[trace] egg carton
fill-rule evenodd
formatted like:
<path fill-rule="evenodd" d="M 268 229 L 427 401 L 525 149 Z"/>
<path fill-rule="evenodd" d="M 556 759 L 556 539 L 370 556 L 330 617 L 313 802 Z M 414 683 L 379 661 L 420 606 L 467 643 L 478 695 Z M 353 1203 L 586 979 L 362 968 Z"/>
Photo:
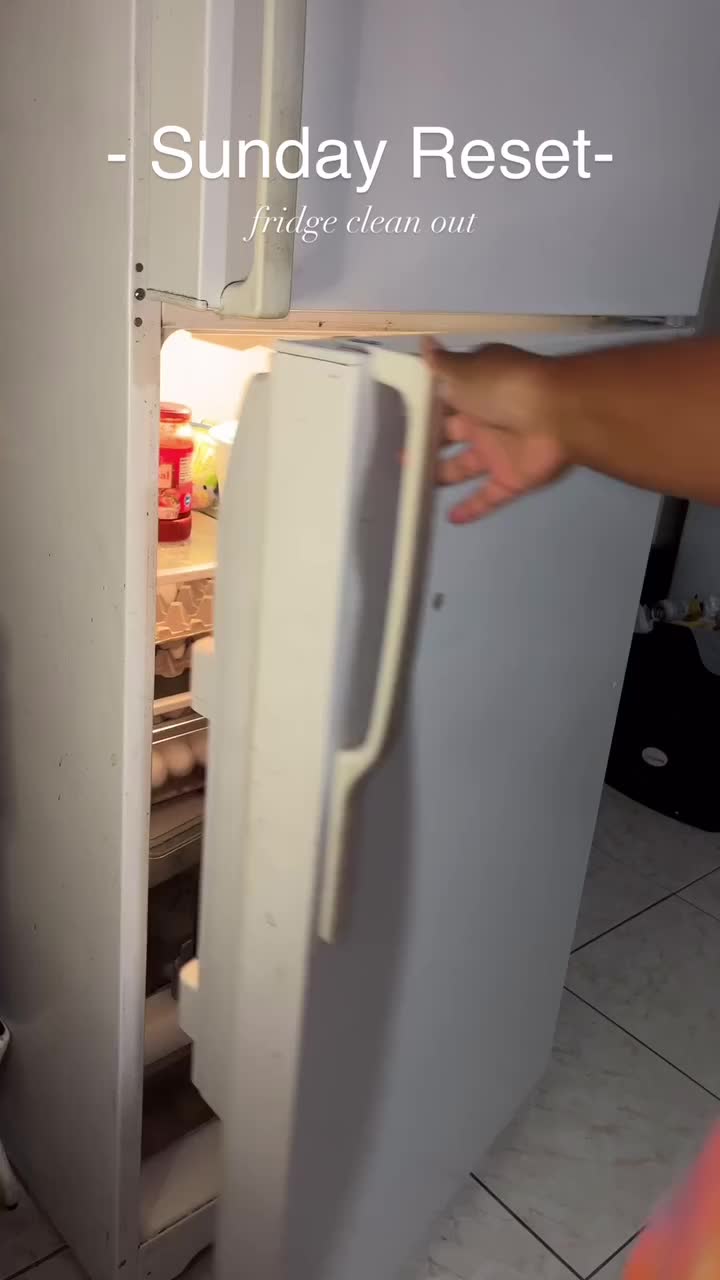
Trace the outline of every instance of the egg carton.
<path fill-rule="evenodd" d="M 176 678 L 191 668 L 191 653 L 192 645 L 189 640 L 183 639 L 175 642 L 164 642 L 157 646 L 155 652 L 155 675 L 169 679 Z"/>
<path fill-rule="evenodd" d="M 156 599 L 156 643 L 164 643 L 206 633 L 212 630 L 214 601 L 214 578 L 204 578 L 181 583 L 168 583 L 158 587 Z"/>

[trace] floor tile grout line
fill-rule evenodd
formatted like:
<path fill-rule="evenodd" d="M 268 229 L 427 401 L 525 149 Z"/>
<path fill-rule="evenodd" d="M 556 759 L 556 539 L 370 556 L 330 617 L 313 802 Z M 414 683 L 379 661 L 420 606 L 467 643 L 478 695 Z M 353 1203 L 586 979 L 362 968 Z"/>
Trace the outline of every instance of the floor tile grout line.
<path fill-rule="evenodd" d="M 564 990 L 625 1034 L 675 1071 L 704 1092 L 716 1102 L 720 1102 L 720 1095 L 716 1094 L 711 1090 L 661 1053 L 632 1032 L 575 991 L 565 983 Z"/>
<path fill-rule="evenodd" d="M 17 1278 L 26 1275 L 47 1262 L 63 1253 L 68 1251 L 68 1245 L 64 1243 L 55 1248 L 47 1255 L 32 1262 L 7 1276 L 4 1280 L 17 1280 Z"/>
<path fill-rule="evenodd" d="M 599 847 L 596 843 L 594 834 L 591 846 L 591 851 L 595 851 L 632 873 L 636 876 L 661 889 L 667 891 L 669 887 L 661 883 L 655 876 L 642 871 L 628 863 L 624 857 L 620 857 L 604 848 Z M 671 891 L 677 893 L 720 871 L 720 862 L 685 884 Z"/>
<path fill-rule="evenodd" d="M 593 836 L 592 848 L 631 872 L 635 875 L 651 884 L 655 884 L 659 889 L 668 890 L 668 886 L 661 883 L 655 874 L 648 874 L 631 865 L 626 859 L 597 846 Z M 672 890 L 673 894 L 679 892 L 720 871 L 720 862 L 694 877 L 691 881 Z M 694 831 L 700 828 L 693 828 Z"/>
<path fill-rule="evenodd" d="M 673 897 L 679 898 L 688 905 L 695 907 L 720 923 L 717 917 L 683 898 L 682 894 L 718 871 L 719 867 L 692 880 L 678 889 L 665 892 L 664 895 L 632 915 L 624 918 L 570 951 L 571 956 L 577 954 L 586 947 L 599 940 L 626 924 L 634 920 Z M 617 864 L 621 866 L 626 865 L 617 860 Z M 665 888 L 658 884 L 657 888 Z M 649 877 L 647 883 L 652 883 Z"/>
<path fill-rule="evenodd" d="M 677 896 L 676 892 L 672 891 L 640 910 L 616 923 L 570 951 L 571 957 L 579 953 L 579 952 L 613 932 L 624 925 L 636 919 L 650 911 L 655 907 L 667 901 L 671 898 Z"/>
<path fill-rule="evenodd" d="M 471 1172 L 470 1177 L 478 1185 L 509 1214 L 509 1216 L 531 1236 L 551 1255 L 578 1280 L 583 1280 L 579 1272 L 572 1266 L 535 1231 L 493 1191 L 475 1173 Z"/>
<path fill-rule="evenodd" d="M 720 924 L 720 919 L 718 916 L 695 903 L 687 899 L 682 896 L 685 890 L 680 890 L 675 896 L 681 900 L 684 904 L 693 908 L 709 918 L 715 920 L 716 923 Z M 693 886 L 687 886 L 688 888 Z"/>
<path fill-rule="evenodd" d="M 621 1253 L 637 1240 L 644 1228 L 641 1227 L 632 1235 L 611 1255 L 586 1277 L 586 1280 L 593 1280 L 601 1274 L 602 1270 L 619 1257 Z"/>
<path fill-rule="evenodd" d="M 694 878 L 690 881 L 676 889 L 673 891 L 676 895 L 681 893 L 720 871 L 720 865 L 706 872 L 701 875 Z"/>

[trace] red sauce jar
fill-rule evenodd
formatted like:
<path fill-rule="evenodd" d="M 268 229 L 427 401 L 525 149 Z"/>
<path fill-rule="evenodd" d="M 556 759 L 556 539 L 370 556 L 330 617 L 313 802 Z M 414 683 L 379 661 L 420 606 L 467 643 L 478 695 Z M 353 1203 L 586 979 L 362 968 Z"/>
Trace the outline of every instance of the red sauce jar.
<path fill-rule="evenodd" d="M 183 405 L 163 401 L 160 406 L 160 436 L 158 482 L 158 536 L 160 542 L 183 542 L 190 538 L 192 522 L 192 464 L 194 444 L 191 422 L 191 410 Z"/>

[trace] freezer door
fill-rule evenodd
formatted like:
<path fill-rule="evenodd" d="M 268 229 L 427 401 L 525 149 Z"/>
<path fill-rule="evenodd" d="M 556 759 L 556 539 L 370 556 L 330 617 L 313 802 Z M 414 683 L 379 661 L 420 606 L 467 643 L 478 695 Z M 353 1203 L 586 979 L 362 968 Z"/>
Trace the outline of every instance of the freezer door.
<path fill-rule="evenodd" d="M 294 236 L 262 236 L 252 245 L 247 237 L 257 208 L 290 218 L 295 210 L 298 182 L 260 164 L 257 147 L 250 147 L 242 181 L 238 177 L 238 144 L 261 138 L 273 156 L 281 143 L 299 135 L 304 67 L 306 0 L 152 0 L 152 50 L 150 59 L 148 163 L 149 215 L 147 285 L 154 293 L 237 315 L 286 316 L 290 305 Z"/>
<path fill-rule="evenodd" d="M 716 145 L 719 41 L 716 0 L 527 0 L 282 0 L 154 0 L 151 67 L 149 155 L 141 160 L 142 191 L 149 190 L 150 231 L 145 280 L 151 289 L 234 315 L 278 316 L 296 310 L 635 315 L 695 315 L 698 307 L 720 196 L 720 150 Z M 264 173 L 257 142 L 247 152 L 239 145 L 260 139 L 268 146 Z"/>
<path fill-rule="evenodd" d="M 351 142 L 352 179 L 327 181 L 312 171 L 299 190 L 298 207 L 338 218 L 336 233 L 297 239 L 291 304 L 298 309 L 629 315 L 694 315 L 697 311 L 720 198 L 720 153 L 715 134 L 720 98 L 718 0 L 691 0 L 682 8 L 673 0 L 533 0 L 384 0 L 308 0 L 303 119 L 313 138 L 341 137 Z M 360 139 L 372 160 L 383 139 L 387 144 L 370 186 L 353 152 L 351 139 Z"/>

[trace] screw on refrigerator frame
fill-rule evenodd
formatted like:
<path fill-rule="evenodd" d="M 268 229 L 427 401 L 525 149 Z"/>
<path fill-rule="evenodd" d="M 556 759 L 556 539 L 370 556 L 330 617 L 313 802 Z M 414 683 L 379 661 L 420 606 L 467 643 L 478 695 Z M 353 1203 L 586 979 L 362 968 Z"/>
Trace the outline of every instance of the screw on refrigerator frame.
<path fill-rule="evenodd" d="M 146 296 L 146 292 L 143 288 L 139 287 L 134 291 L 134 295 L 135 299 L 139 300 L 143 300 Z"/>
<path fill-rule="evenodd" d="M 141 327 L 143 323 L 142 318 L 138 316 L 134 318 L 134 323 L 135 327 Z"/>
<path fill-rule="evenodd" d="M 141 273 L 144 269 L 144 265 L 142 262 L 138 262 L 135 264 L 135 268 L 136 272 Z"/>
<path fill-rule="evenodd" d="M 438 610 L 442 607 L 445 601 L 445 597 L 444 593 L 436 593 L 432 599 L 432 605 L 433 609 Z"/>

